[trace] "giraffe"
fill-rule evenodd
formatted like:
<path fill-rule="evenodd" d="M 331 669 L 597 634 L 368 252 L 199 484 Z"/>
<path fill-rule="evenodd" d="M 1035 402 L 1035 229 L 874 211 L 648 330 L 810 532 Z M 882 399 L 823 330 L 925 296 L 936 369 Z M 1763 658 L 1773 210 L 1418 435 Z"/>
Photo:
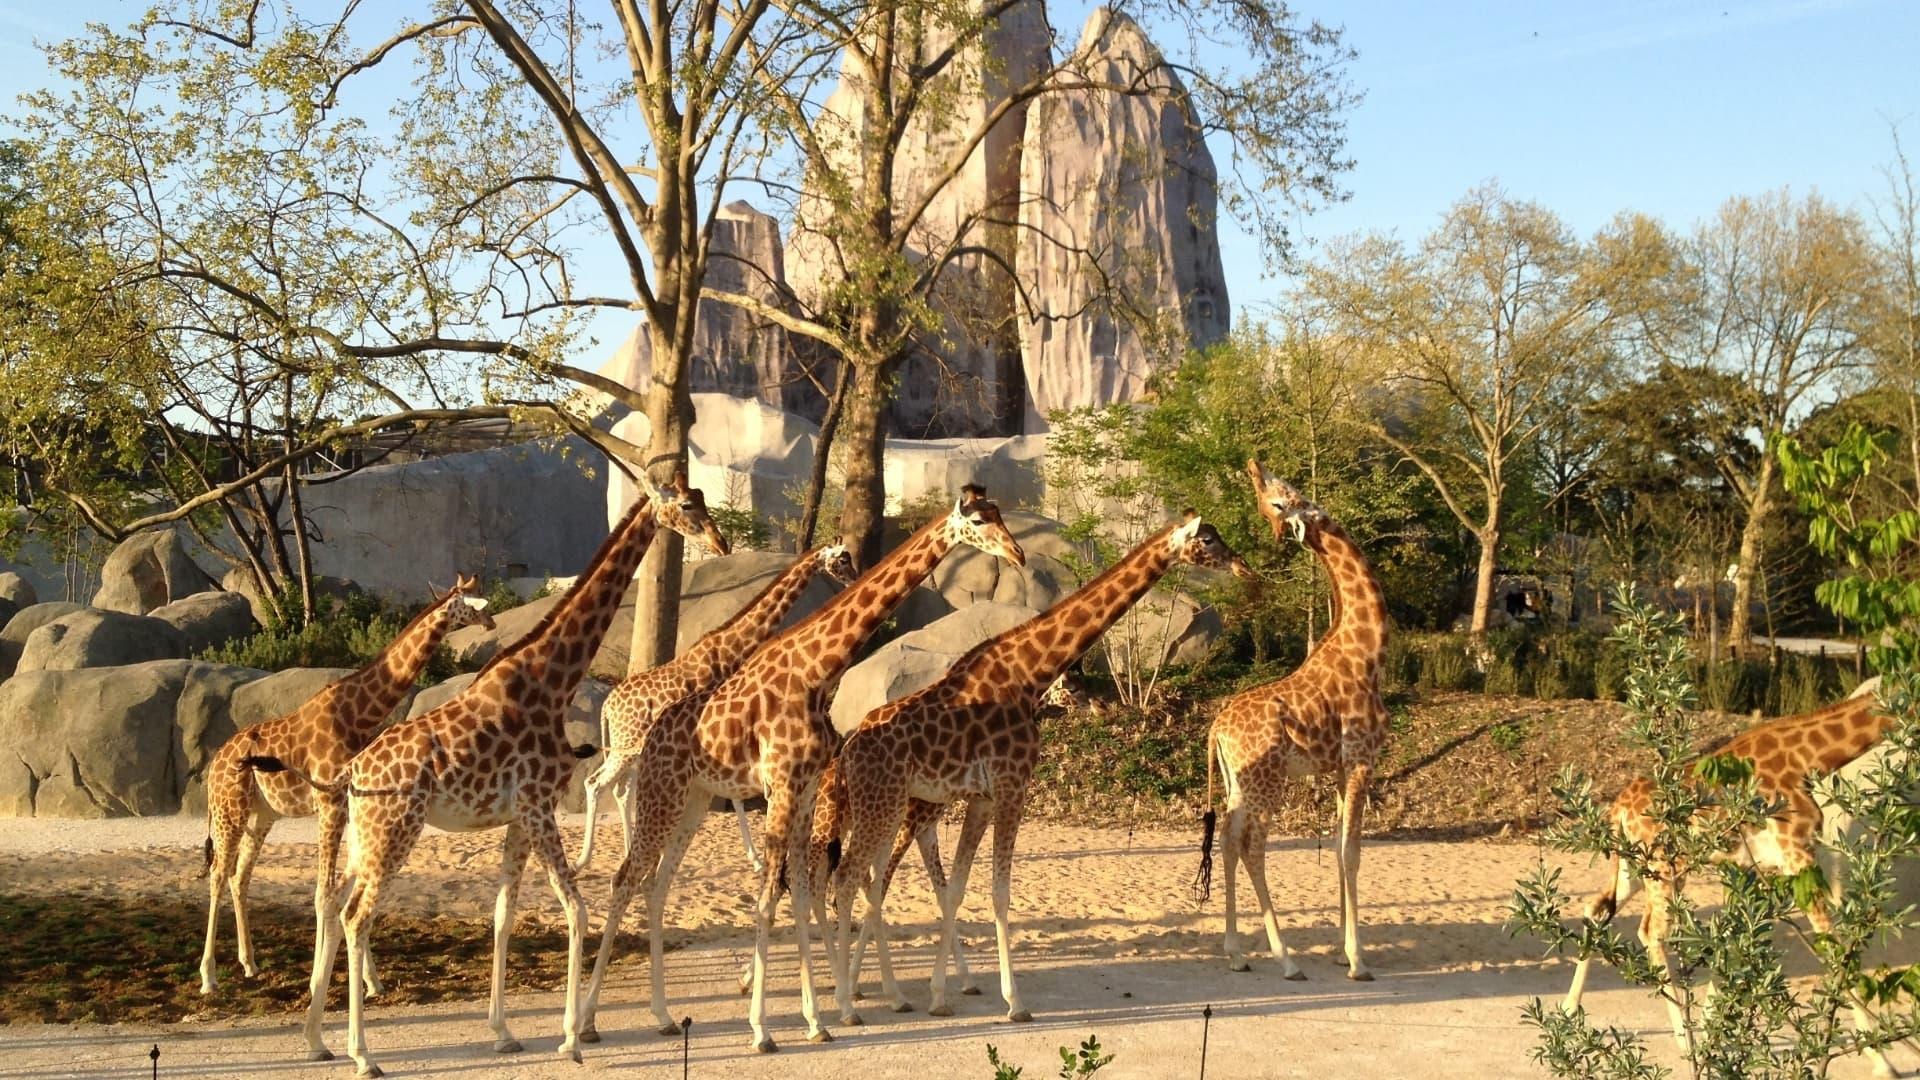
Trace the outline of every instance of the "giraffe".
<path fill-rule="evenodd" d="M 315 897 L 316 913 L 323 911 L 336 867 L 346 808 L 344 794 L 323 794 L 286 776 L 261 775 L 242 764 L 247 755 L 272 755 L 307 774 L 329 780 L 343 771 L 349 759 L 369 742 L 405 698 L 446 633 L 468 624 L 494 625 L 485 600 L 471 597 L 478 580 L 460 575 L 450 590 L 423 609 L 364 667 L 329 684 L 294 711 L 236 733 L 216 752 L 206 772 L 209 832 L 206 849 L 210 912 L 200 970 L 202 995 L 216 990 L 215 950 L 222 890 L 231 889 L 241 967 L 249 978 L 257 972 L 249 929 L 248 887 L 254 862 L 273 824 L 282 817 L 320 816 Z M 369 968 L 369 993 L 380 992 Z"/>
<path fill-rule="evenodd" d="M 1893 724 L 1872 694 L 1848 698 L 1812 712 L 1770 720 L 1738 734 L 1711 752 L 1717 757 L 1734 757 L 1751 763 L 1759 794 L 1777 807 L 1761 826 L 1748 829 L 1722 857 L 1781 875 L 1792 875 L 1814 864 L 1822 813 L 1808 785 L 1814 776 L 1838 771 L 1876 745 Z M 1588 920 L 1606 924 L 1642 885 L 1647 892 L 1647 909 L 1637 933 L 1652 961 L 1672 979 L 1673 969 L 1664 947 L 1670 928 L 1669 898 L 1682 888 L 1692 867 L 1671 864 L 1645 867 L 1637 874 L 1618 853 L 1611 861 L 1607 886 L 1591 898 L 1583 912 Z M 1612 803 L 1607 814 L 1610 827 L 1630 844 L 1645 852 L 1658 838 L 1662 827 L 1652 811 L 1653 782 L 1644 776 L 1631 782 Z M 1684 1049 L 1691 1049 L 1692 1037 L 1684 1011 L 1672 996 L 1664 994 L 1674 1037 Z M 1562 1009 L 1571 1012 L 1579 1007 L 1592 957 L 1580 957 Z M 1804 909 L 1815 933 L 1827 933 L 1832 923 L 1828 906 L 1823 900 Z M 1867 1047 L 1877 1076 L 1895 1076 L 1891 1064 L 1877 1047 Z M 1856 1000 L 1853 1010 L 1857 1027 L 1870 1027 L 1863 1005 Z M 1829 873 L 1836 890 L 1843 875 Z"/>
<path fill-rule="evenodd" d="M 1265 841 L 1268 821 L 1290 780 L 1306 775 L 1335 774 L 1338 821 L 1336 843 L 1345 956 L 1350 980 L 1371 981 L 1359 944 L 1357 886 L 1364 801 L 1374 763 L 1387 734 L 1387 715 L 1379 690 L 1379 672 L 1389 630 L 1382 590 L 1364 555 L 1340 525 L 1290 485 L 1271 476 L 1254 460 L 1248 466 L 1259 507 L 1278 539 L 1286 529 L 1317 555 L 1331 578 L 1335 596 L 1335 622 L 1300 667 L 1282 679 L 1243 691 L 1224 703 L 1209 730 L 1209 780 L 1201 865 L 1195 884 L 1203 900 L 1210 884 L 1212 839 L 1217 815 L 1212 808 L 1214 765 L 1222 772 L 1226 791 L 1227 822 L 1222 847 L 1225 857 L 1225 947 L 1231 972 L 1249 971 L 1237 929 L 1235 866 L 1242 858 L 1259 903 L 1270 947 L 1287 980 L 1306 978 L 1283 946 L 1265 878 Z"/>
<path fill-rule="evenodd" d="M 854 892 L 865 885 L 867 900 L 863 935 L 875 939 L 884 992 L 897 1012 L 911 1008 L 892 975 L 882 904 L 897 837 L 913 837 L 948 803 L 964 798 L 968 807 L 948 880 L 939 893 L 943 930 L 933 969 L 931 1014 L 952 1015 L 946 999 L 946 959 L 956 947 L 956 915 L 973 857 L 991 814 L 993 827 L 993 895 L 1001 988 L 1011 1022 L 1032 1019 L 1019 995 L 1011 968 L 1009 910 L 1011 859 L 1041 741 L 1036 716 L 1042 697 L 1074 662 L 1175 564 L 1184 563 L 1251 575 L 1211 526 L 1189 510 L 1184 521 L 1164 528 L 1053 608 L 973 648 L 931 685 L 872 711 L 846 740 L 837 763 L 836 797 L 843 799 L 844 845 L 835 875 L 838 954 L 849 961 L 835 987 L 843 1024 L 863 1023 L 852 1003 L 859 970 L 850 938 Z"/>
<path fill-rule="evenodd" d="M 816 920 L 823 926 L 829 924 L 827 902 L 831 894 L 829 864 L 839 861 L 838 844 L 844 831 L 845 798 L 836 789 L 841 785 L 837 758 L 822 774 L 808 849 L 809 889 Z M 944 805 L 912 801 L 887 863 L 884 896 L 909 846 L 918 846 L 930 884 L 936 891 L 946 889 L 947 878 L 940 860 L 935 825 Z M 1090 707 L 1090 698 L 1083 687 L 1070 673 L 1064 672 L 1040 696 L 1039 709 L 1066 712 Z M 962 995 L 979 995 L 965 960 L 964 950 L 956 937 L 951 953 Z M 867 925 L 863 924 L 854 952 L 856 969 L 869 938 Z M 751 989 L 751 963 L 747 965 L 739 980 L 743 993 Z M 832 936 L 822 939 L 831 960 L 837 953 Z M 852 989 L 856 1001 L 864 998 L 856 984 Z"/>
<path fill-rule="evenodd" d="M 521 1050 L 506 1023 L 503 998 L 507 945 L 528 854 L 537 855 L 565 912 L 569 933 L 568 984 L 560 1052 L 579 1062 L 576 1007 L 585 919 L 582 900 L 555 821 L 554 807 L 580 756 L 565 740 L 564 715 L 660 522 L 724 554 L 728 548 L 707 514 L 702 496 L 679 475 L 670 494 L 650 490 L 630 508 L 566 595 L 527 635 L 489 660 L 469 686 L 445 704 L 387 729 L 353 759 L 342 785 L 348 791 L 350 851 L 346 876 L 330 900 L 330 912 L 337 912 L 347 947 L 349 1009 L 347 1047 L 363 1078 L 382 1075 L 365 1044 L 362 973 L 369 951 L 370 934 L 387 880 L 400 871 L 426 823 L 446 830 L 475 831 L 506 826 L 496 901 L 489 1023 L 498 1053 Z M 314 1060 L 331 1058 L 320 1039 L 327 981 L 341 937 L 327 917 L 315 961 L 305 1033 Z M 252 758 L 253 768 L 271 771 L 283 763 Z"/>
<path fill-rule="evenodd" d="M 714 794 L 735 799 L 763 793 L 767 799 L 765 846 L 767 861 L 756 909 L 756 940 L 749 1012 L 753 1048 L 766 1053 L 778 1049 L 765 1027 L 764 991 L 771 925 L 780 896 L 791 885 L 800 959 L 802 1004 L 811 1042 L 831 1041 L 820 1022 L 813 995 L 806 848 L 818 783 L 838 744 L 827 710 L 843 672 L 876 628 L 954 545 L 964 543 L 1021 566 L 1026 558 L 983 488 L 969 483 L 949 513 L 926 524 L 818 611 L 765 644 L 697 710 L 675 709 L 658 719 L 643 748 L 633 789 L 637 794 L 634 842 L 616 875 L 603 935 L 583 1010 L 583 1038 L 595 1039 L 594 1014 L 620 919 L 645 875 L 651 877 L 647 898 L 652 1009 L 662 1035 L 680 1031 L 666 1007 L 662 937 L 665 902 L 674 874 Z"/>
<path fill-rule="evenodd" d="M 614 786 L 626 842 L 630 847 L 632 829 L 628 814 L 633 792 L 629 784 L 645 738 L 658 716 L 677 702 L 688 701 L 694 709 L 777 629 L 816 574 L 824 574 L 845 586 L 853 578 L 851 556 L 843 544 L 817 547 L 798 558 L 730 620 L 707 634 L 674 661 L 650 670 L 632 673 L 610 693 L 602 712 L 605 759 L 586 784 L 585 840 L 575 871 L 582 872 L 591 860 L 600 799 L 607 788 Z M 753 846 L 744 811 L 736 801 L 734 807 L 749 857 L 759 870 L 763 868 Z"/>

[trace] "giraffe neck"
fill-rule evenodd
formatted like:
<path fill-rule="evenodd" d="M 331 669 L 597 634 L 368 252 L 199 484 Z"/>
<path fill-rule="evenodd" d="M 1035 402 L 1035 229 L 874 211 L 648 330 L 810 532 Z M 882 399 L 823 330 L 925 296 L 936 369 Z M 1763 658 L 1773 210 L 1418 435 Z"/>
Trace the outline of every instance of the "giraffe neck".
<path fill-rule="evenodd" d="M 830 685 L 878 626 L 930 572 L 951 546 L 940 519 L 921 528 L 812 615 L 789 632 L 799 654 L 814 664 L 814 685 Z"/>
<path fill-rule="evenodd" d="M 480 671 L 469 691 L 482 690 L 485 684 L 500 684 L 505 700 L 527 710 L 545 707 L 557 724 L 586 673 L 625 592 L 656 531 L 657 519 L 649 500 L 642 497 L 603 544 L 586 570 L 543 620 L 518 643 L 501 652 Z"/>
<path fill-rule="evenodd" d="M 1168 544 L 1174 525 L 1152 536 L 1106 570 L 1042 614 L 1010 630 L 981 649 L 981 659 L 1008 661 L 1020 685 L 995 689 L 1039 694 L 1089 649 L 1097 639 L 1142 598 L 1173 565 L 1175 555 Z"/>
<path fill-rule="evenodd" d="M 724 674 L 738 668 L 752 652 L 767 640 L 794 606 L 819 567 L 818 551 L 807 552 L 775 578 L 767 587 L 733 618 L 701 639 L 689 652 L 694 662 L 717 674 Z"/>
<path fill-rule="evenodd" d="M 1383 592 L 1365 557 L 1343 528 L 1337 522 L 1326 520 L 1308 529 L 1306 541 L 1326 569 L 1332 582 L 1335 598 L 1334 620 L 1323 640 L 1330 640 L 1339 634 L 1352 645 L 1377 656 L 1385 653 L 1387 619 Z"/>
<path fill-rule="evenodd" d="M 448 631 L 449 607 L 454 597 L 450 594 L 415 617 L 372 662 L 335 685 L 335 700 L 350 698 L 355 704 L 343 716 L 359 734 L 370 734 L 394 712 L 418 679 L 425 666 Z"/>

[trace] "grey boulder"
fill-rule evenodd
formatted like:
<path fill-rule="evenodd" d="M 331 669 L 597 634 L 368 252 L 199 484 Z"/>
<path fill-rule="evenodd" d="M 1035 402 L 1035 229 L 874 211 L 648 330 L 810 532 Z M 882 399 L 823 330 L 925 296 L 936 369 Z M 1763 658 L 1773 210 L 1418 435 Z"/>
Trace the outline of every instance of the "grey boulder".
<path fill-rule="evenodd" d="M 938 680 L 969 649 L 1034 617 L 1038 613 L 1031 608 L 988 601 L 962 608 L 921 629 L 899 636 L 845 672 L 829 712 L 837 731 L 850 733 L 873 709 L 918 690 Z"/>
<path fill-rule="evenodd" d="M 141 531 L 119 544 L 108 557 L 101 571 L 101 584 L 93 600 L 93 607 L 129 614 L 143 615 L 170 602 L 214 587 L 211 578 L 192 559 L 179 532 L 174 529 Z"/>
<path fill-rule="evenodd" d="M 192 595 L 154 609 L 149 615 L 175 627 L 185 639 L 189 656 L 251 634 L 257 628 L 248 599 L 236 592 L 209 591 Z"/>
<path fill-rule="evenodd" d="M 99 817 L 163 814 L 205 805 L 199 786 L 207 760 L 234 730 L 225 705 L 234 687 L 260 674 L 252 670 L 181 660 L 163 660 L 117 668 L 25 672 L 0 687 L 0 816 Z"/>
<path fill-rule="evenodd" d="M 54 620 L 86 609 L 82 605 L 61 601 L 53 601 L 29 606 L 14 614 L 0 630 L 0 679 L 10 677 L 16 669 L 27 639 L 34 631 Z"/>
<path fill-rule="evenodd" d="M 172 624 L 151 617 L 90 608 L 67 614 L 44 624 L 27 636 L 16 670 L 16 675 L 43 670 L 71 670 L 124 666 L 153 660 L 185 658 L 188 654 L 186 639 Z"/>

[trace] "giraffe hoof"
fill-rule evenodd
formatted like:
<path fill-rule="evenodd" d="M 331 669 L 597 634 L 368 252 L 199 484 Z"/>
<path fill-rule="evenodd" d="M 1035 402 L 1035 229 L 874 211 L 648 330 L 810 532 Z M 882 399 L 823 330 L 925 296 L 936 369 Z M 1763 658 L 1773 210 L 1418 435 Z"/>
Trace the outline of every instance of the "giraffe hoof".
<path fill-rule="evenodd" d="M 942 1003 L 931 1006 L 928 1011 L 929 1016 L 944 1017 L 950 1017 L 954 1015 L 954 1010 L 950 1005 Z"/>
<path fill-rule="evenodd" d="M 965 996 L 980 996 L 982 992 L 978 986 L 965 986 L 959 992 Z"/>
<path fill-rule="evenodd" d="M 858 1001 L 864 1001 L 865 997 L 864 993 L 856 988 L 851 995 L 853 1000 Z"/>
<path fill-rule="evenodd" d="M 328 1049 L 321 1047 L 310 1051 L 307 1056 L 307 1060 L 311 1062 L 322 1062 L 334 1060 L 334 1054 Z"/>
<path fill-rule="evenodd" d="M 595 1027 L 589 1026 L 580 1032 L 577 1037 L 579 1041 L 585 1043 L 596 1044 L 602 1041 L 600 1034 Z"/>
<path fill-rule="evenodd" d="M 816 1044 L 821 1044 L 833 1042 L 834 1038 L 830 1031 L 823 1029 L 812 1033 L 808 1037 L 808 1042 Z"/>
<path fill-rule="evenodd" d="M 676 1022 L 670 1022 L 657 1028 L 657 1034 L 664 1036 L 676 1036 L 682 1033 L 680 1025 Z"/>
<path fill-rule="evenodd" d="M 778 1046 L 770 1036 L 766 1036 L 756 1041 L 752 1044 L 754 1049 L 758 1052 L 764 1054 L 770 1054 L 778 1051 Z"/>
<path fill-rule="evenodd" d="M 494 1052 L 502 1054 L 518 1053 L 523 1050 L 522 1044 L 516 1039 L 504 1039 L 496 1042 L 494 1046 Z"/>
<path fill-rule="evenodd" d="M 1023 1009 L 1008 1013 L 1008 1021 L 1014 1023 L 1026 1023 L 1031 1022 L 1033 1018 L 1031 1013 L 1028 1010 Z"/>
<path fill-rule="evenodd" d="M 1251 970 L 1249 963 L 1244 960 L 1234 960 L 1229 962 L 1229 971 L 1236 973 L 1245 973 Z"/>
<path fill-rule="evenodd" d="M 376 1080 L 384 1076 L 384 1072 L 376 1065 L 370 1064 L 360 1070 L 356 1075 L 356 1080 Z"/>
<path fill-rule="evenodd" d="M 1296 968 L 1283 974 L 1282 978 L 1288 981 L 1306 981 L 1308 977 L 1304 971 Z"/>
<path fill-rule="evenodd" d="M 1348 977 L 1351 981 L 1364 982 L 1369 982 L 1374 981 L 1374 976 L 1368 971 L 1364 969 L 1358 969 L 1348 971 Z"/>
<path fill-rule="evenodd" d="M 584 1059 L 580 1050 L 576 1047 L 572 1048 L 563 1048 L 561 1052 L 563 1056 L 569 1058 L 574 1064 L 584 1064 Z"/>
<path fill-rule="evenodd" d="M 910 1013 L 914 1011 L 914 1007 L 910 1001 L 902 1000 L 895 1003 L 891 1006 L 891 1010 L 895 1013 Z"/>
<path fill-rule="evenodd" d="M 840 1021 L 843 1026 L 855 1027 L 864 1025 L 865 1021 L 857 1012 L 849 1012 L 843 1014 Z"/>

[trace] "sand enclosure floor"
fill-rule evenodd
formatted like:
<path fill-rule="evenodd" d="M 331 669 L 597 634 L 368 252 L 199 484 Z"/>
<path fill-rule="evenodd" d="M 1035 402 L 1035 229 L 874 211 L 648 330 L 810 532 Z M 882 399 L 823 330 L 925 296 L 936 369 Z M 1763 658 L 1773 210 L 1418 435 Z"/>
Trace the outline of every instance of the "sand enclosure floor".
<path fill-rule="evenodd" d="M 1198 831 L 1095 829 L 1035 820 L 1023 827 L 1013 875 L 1014 962 L 1034 1024 L 1007 1025 L 998 992 L 987 859 L 977 860 L 960 918 L 969 961 L 985 993 L 954 999 L 958 1015 L 943 1019 L 924 1014 L 938 912 L 916 857 L 910 857 L 888 901 L 900 978 L 917 1011 L 896 1015 L 875 999 L 860 1004 L 866 1027 L 840 1026 L 824 959 L 814 953 L 831 1046 L 805 1043 L 791 925 L 775 934 L 768 1002 L 770 1028 L 784 1050 L 770 1057 L 753 1054 L 735 977 L 751 951 L 754 883 L 730 816 L 713 815 L 699 834 L 670 900 L 667 969 L 671 1010 L 696 1020 L 689 1048 L 693 1076 L 988 1076 L 987 1043 L 1035 1077 L 1055 1073 L 1059 1047 L 1095 1034 L 1116 1058 L 1103 1077 L 1198 1076 L 1204 1006 L 1211 1006 L 1206 1076 L 1536 1076 L 1525 1052 L 1535 1039 L 1518 1012 L 1530 997 L 1563 994 L 1571 966 L 1542 960 L 1532 940 L 1510 936 L 1502 924 L 1514 882 L 1546 857 L 1574 891 L 1599 887 L 1604 870 L 1524 843 L 1368 841 L 1361 876 L 1363 939 L 1377 982 L 1350 983 L 1339 965 L 1334 853 L 1308 839 L 1272 843 L 1267 867 L 1284 937 L 1309 979 L 1283 981 L 1262 948 L 1252 953 L 1253 973 L 1229 974 L 1221 952 L 1221 887 L 1203 908 L 1188 893 L 1197 858 Z M 368 1041 L 390 1075 L 559 1076 L 651 1065 L 650 1076 L 680 1065 L 681 1041 L 652 1033 L 645 955 L 617 954 L 598 1021 L 607 1041 L 587 1048 L 585 1067 L 558 1061 L 559 993 L 509 993 L 508 1010 L 528 1052 L 507 1058 L 490 1053 L 483 985 L 465 1002 L 369 1009 Z M 147 1047 L 162 1045 L 162 1075 L 351 1076 L 349 1063 L 304 1063 L 298 1014 L 241 1020 L 209 1014 L 166 1026 L 60 1025 L 0 1027 L 0 1076 L 145 1074 Z M 20 822 L 0 834 L 0 892 L 203 897 L 200 820 L 182 818 L 88 823 Z M 499 835 L 428 832 L 389 897 L 392 906 L 427 913 L 490 919 Z M 280 823 L 255 875 L 254 897 L 290 905 L 310 904 L 311 822 Z M 1664 1028 L 1659 1003 L 1601 972 L 1587 1000 L 1597 1019 L 1653 1035 Z M 602 818 L 601 851 L 583 883 L 596 937 L 620 843 L 618 827 Z M 541 875 L 531 870 L 522 891 L 521 918 L 559 924 L 560 909 Z M 237 979 L 229 928 L 222 940 L 222 978 Z M 1243 877 L 1241 930 L 1260 932 Z M 328 1044 L 342 1051 L 344 1017 L 330 1013 Z M 1656 1056 L 1679 1065 L 1669 1040 L 1653 1039 Z M 1835 1075 L 1868 1076 L 1864 1063 L 1848 1062 Z M 869 957 L 864 987 L 877 997 L 877 972 Z M 579 842 L 579 818 L 564 821 L 570 845 Z M 197 958 L 199 939 L 179 943 Z"/>

